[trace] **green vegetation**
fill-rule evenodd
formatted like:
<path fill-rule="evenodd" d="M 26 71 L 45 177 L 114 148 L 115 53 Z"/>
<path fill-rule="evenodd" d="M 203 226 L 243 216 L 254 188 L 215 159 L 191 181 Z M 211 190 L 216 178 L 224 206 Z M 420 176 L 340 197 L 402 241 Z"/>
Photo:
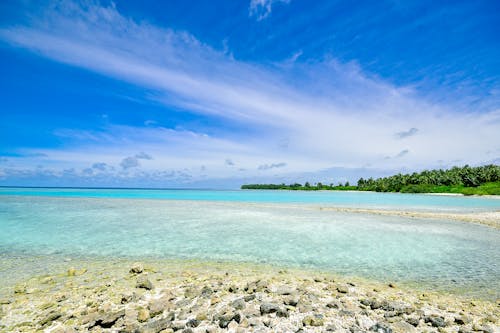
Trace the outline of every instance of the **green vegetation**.
<path fill-rule="evenodd" d="M 405 174 L 400 174 L 376 179 L 370 178 L 366 180 L 362 178 L 358 180 L 357 186 L 352 186 L 348 183 L 335 185 L 334 184 L 326 185 L 319 183 L 312 185 L 307 181 L 304 185 L 297 183 L 288 185 L 284 184 L 249 184 L 240 186 L 243 189 L 260 189 L 283 190 L 305 190 L 309 191 L 320 190 L 351 190 L 385 192 L 420 193 L 455 193 L 467 195 L 500 195 L 500 166 L 496 165 L 490 165 L 475 167 L 471 167 L 467 165 L 461 167 L 456 167 L 446 170 L 426 170 L 419 173 Z"/>

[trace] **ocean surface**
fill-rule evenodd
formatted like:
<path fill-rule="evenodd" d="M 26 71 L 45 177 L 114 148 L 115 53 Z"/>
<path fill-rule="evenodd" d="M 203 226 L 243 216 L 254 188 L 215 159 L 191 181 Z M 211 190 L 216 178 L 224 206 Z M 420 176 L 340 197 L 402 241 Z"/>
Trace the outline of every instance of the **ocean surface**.
<path fill-rule="evenodd" d="M 430 219 L 411 219 L 395 216 L 343 213 L 319 209 L 326 206 L 464 212 L 500 210 L 500 200 L 491 198 L 346 192 L 237 191 L 179 190 L 141 190 L 0 188 L 0 259 L 29 257 L 72 258 L 118 258 L 197 259 L 201 260 L 258 263 L 322 270 L 383 281 L 393 281 L 422 286 L 438 290 L 448 290 L 489 297 L 500 297 L 500 231 L 486 226 L 454 221 Z M 0 269 L 0 276 L 7 273 Z"/>

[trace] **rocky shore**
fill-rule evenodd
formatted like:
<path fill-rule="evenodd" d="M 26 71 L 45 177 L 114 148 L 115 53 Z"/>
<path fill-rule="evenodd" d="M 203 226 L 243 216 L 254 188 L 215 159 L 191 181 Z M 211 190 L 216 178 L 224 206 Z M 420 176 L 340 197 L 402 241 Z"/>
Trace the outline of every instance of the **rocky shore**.
<path fill-rule="evenodd" d="M 8 287 L 0 300 L 0 332 L 7 332 L 166 332 L 391 332 L 499 332 L 500 301 L 473 300 L 456 296 L 412 290 L 389 283 L 383 284 L 309 271 L 287 270 L 271 267 L 230 264 L 177 262 L 164 263 L 152 262 L 134 263 L 126 261 L 87 263 L 69 261 L 65 270 L 53 274 L 35 277 Z"/>

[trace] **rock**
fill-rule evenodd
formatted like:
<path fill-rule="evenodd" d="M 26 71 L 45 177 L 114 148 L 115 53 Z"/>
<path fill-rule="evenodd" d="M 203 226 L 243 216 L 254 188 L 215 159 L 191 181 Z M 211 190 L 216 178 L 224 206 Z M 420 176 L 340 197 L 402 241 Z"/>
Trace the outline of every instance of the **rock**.
<path fill-rule="evenodd" d="M 14 293 L 17 294 L 25 294 L 27 290 L 27 288 L 26 284 L 18 284 L 16 285 L 15 285 L 14 289 Z"/>
<path fill-rule="evenodd" d="M 428 316 L 424 317 L 424 321 L 427 323 L 429 323 L 434 327 L 445 327 L 446 325 L 446 323 L 443 317 L 434 315 L 430 315 L 432 316 Z"/>
<path fill-rule="evenodd" d="M 303 318 L 302 322 L 304 326 L 313 326 L 317 327 L 319 326 L 323 326 L 324 324 L 323 316 L 319 315 L 310 315 Z"/>
<path fill-rule="evenodd" d="M 103 328 L 111 328 L 119 318 L 121 318 L 125 316 L 125 310 L 120 310 L 120 311 L 105 313 L 98 316 L 95 321 L 94 324 L 89 327 L 90 328 L 94 326 L 99 326 Z"/>
<path fill-rule="evenodd" d="M 158 319 L 149 321 L 147 324 L 139 328 L 134 332 L 140 333 L 161 332 L 161 331 L 169 329 L 169 328 L 172 323 L 172 322 L 167 319 L 163 318 L 162 319 Z"/>
<path fill-rule="evenodd" d="M 280 308 L 279 305 L 272 303 L 262 303 L 260 306 L 260 310 L 261 314 L 265 314 L 277 312 Z"/>
<path fill-rule="evenodd" d="M 195 319 L 201 322 L 202 321 L 207 320 L 208 318 L 206 313 L 204 312 L 199 313 L 197 314 Z"/>
<path fill-rule="evenodd" d="M 374 320 L 373 320 L 367 316 L 358 316 L 356 319 L 356 323 L 361 329 L 366 330 L 370 329 L 370 328 L 376 324 Z"/>
<path fill-rule="evenodd" d="M 67 272 L 67 276 L 75 276 L 76 274 L 76 269 L 74 267 L 70 267 L 72 268 L 69 268 Z"/>
<path fill-rule="evenodd" d="M 333 300 L 329 302 L 326 305 L 327 308 L 338 309 L 342 307 L 342 304 L 337 300 Z"/>
<path fill-rule="evenodd" d="M 138 310 L 137 319 L 140 322 L 145 322 L 150 319 L 150 313 L 147 309 L 141 308 Z"/>
<path fill-rule="evenodd" d="M 226 313 L 226 314 L 219 316 L 218 317 L 219 328 L 227 328 L 230 322 L 233 321 L 239 323 L 241 319 L 241 315 L 240 314 Z"/>
<path fill-rule="evenodd" d="M 294 308 L 298 304 L 300 299 L 298 295 L 290 295 L 284 299 L 284 304 L 287 305 L 294 306 Z"/>
<path fill-rule="evenodd" d="M 200 322 L 196 319 L 191 319 L 187 321 L 186 326 L 189 327 L 195 327 L 199 326 Z"/>
<path fill-rule="evenodd" d="M 142 264 L 137 262 L 133 264 L 130 269 L 129 272 L 133 274 L 139 274 L 143 272 L 144 270 L 144 268 Z"/>
<path fill-rule="evenodd" d="M 186 328 L 186 321 L 176 320 L 171 322 L 171 328 L 175 331 L 181 330 L 185 328 Z"/>
<path fill-rule="evenodd" d="M 290 317 L 289 316 L 289 314 L 287 310 L 285 309 L 280 308 L 276 313 L 277 317 L 286 318 Z"/>
<path fill-rule="evenodd" d="M 50 325 L 52 322 L 62 317 L 62 313 L 58 311 L 52 311 L 42 320 L 38 323 L 42 326 Z"/>
<path fill-rule="evenodd" d="M 394 333 L 412 333 L 417 332 L 417 331 L 414 326 L 404 321 L 400 321 L 392 324 L 392 329 Z"/>
<path fill-rule="evenodd" d="M 325 327 L 326 331 L 333 332 L 337 330 L 337 327 L 335 325 L 331 324 Z"/>
<path fill-rule="evenodd" d="M 166 310 L 171 310 L 169 309 L 173 308 L 173 304 L 166 298 L 168 297 L 163 297 L 158 299 L 154 299 L 149 303 L 148 308 L 151 314 L 151 318 L 161 314 Z"/>
<path fill-rule="evenodd" d="M 246 304 L 244 299 L 240 298 L 241 299 L 237 299 L 231 303 L 232 307 L 237 310 L 241 310 L 245 308 Z"/>
<path fill-rule="evenodd" d="M 370 328 L 370 332 L 385 333 L 393 333 L 392 329 L 390 328 L 386 325 L 381 323 L 378 323 L 376 324 Z"/>
<path fill-rule="evenodd" d="M 281 286 L 277 288 L 275 293 L 279 295 L 291 295 L 296 293 L 296 291 L 294 288 L 287 286 Z"/>
<path fill-rule="evenodd" d="M 343 285 L 341 285 L 337 287 L 337 291 L 340 293 L 347 294 L 349 291 L 348 287 Z"/>
<path fill-rule="evenodd" d="M 148 290 L 152 290 L 154 287 L 151 281 L 145 276 L 139 276 L 137 280 L 136 287 L 136 288 L 140 288 Z"/>
<path fill-rule="evenodd" d="M 243 298 L 245 302 L 249 302 L 255 299 L 256 298 L 255 294 L 251 294 L 249 295 L 245 295 Z"/>
<path fill-rule="evenodd" d="M 407 319 L 406 317 L 406 322 L 407 322 L 413 326 L 416 327 L 419 325 L 420 321 L 421 320 L 417 317 L 408 317 Z"/>
<path fill-rule="evenodd" d="M 387 285 L 391 288 L 397 288 L 397 285 L 394 283 L 390 283 Z"/>
<path fill-rule="evenodd" d="M 405 314 L 410 314 L 416 310 L 409 304 L 401 301 L 392 301 L 390 302 L 385 302 L 382 307 L 385 311 L 393 311 L 397 313 L 398 315 Z"/>
<path fill-rule="evenodd" d="M 204 286 L 201 291 L 200 296 L 204 297 L 208 297 L 213 294 L 213 290 L 209 287 L 208 286 Z"/>
<path fill-rule="evenodd" d="M 465 316 L 459 316 L 454 319 L 454 322 L 459 325 L 464 325 L 471 322 L 471 319 Z"/>

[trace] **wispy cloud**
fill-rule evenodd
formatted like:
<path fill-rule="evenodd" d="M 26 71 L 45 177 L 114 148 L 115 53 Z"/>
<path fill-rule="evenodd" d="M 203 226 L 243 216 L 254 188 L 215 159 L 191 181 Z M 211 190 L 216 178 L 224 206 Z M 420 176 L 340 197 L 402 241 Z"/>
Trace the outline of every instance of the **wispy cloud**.
<path fill-rule="evenodd" d="M 267 170 L 277 168 L 281 168 L 286 166 L 287 164 L 283 162 L 279 162 L 281 163 L 266 164 L 260 165 L 258 168 L 258 170 Z"/>
<path fill-rule="evenodd" d="M 289 0 L 252 0 L 250 1 L 249 10 L 249 16 L 251 17 L 255 17 L 257 21 L 260 21 L 266 18 L 271 14 L 273 5 L 276 3 L 288 3 L 291 1 Z"/>
<path fill-rule="evenodd" d="M 82 4 L 62 1 L 41 16 L 21 25 L 1 27 L 0 39 L 55 61 L 81 68 L 143 88 L 145 98 L 188 112 L 210 117 L 244 129 L 227 133 L 216 128 L 209 134 L 198 128 L 190 130 L 163 128 L 151 120 L 138 127 L 111 125 L 95 130 L 58 129 L 54 134 L 67 144 L 62 148 L 33 148 L 31 154 L 45 154 L 44 160 L 61 176 L 63 170 L 88 168 L 95 161 L 116 167 L 116 177 L 126 177 L 119 172 L 138 175 L 142 172 L 166 176 L 173 172 L 187 180 L 202 176 L 217 177 L 234 177 L 238 172 L 238 168 L 227 168 L 227 155 L 238 162 L 238 166 L 258 175 L 257 165 L 277 169 L 279 164 L 260 164 L 264 161 L 287 160 L 286 171 L 297 173 L 333 167 L 354 168 L 368 164 L 376 168 L 424 167 L 438 160 L 461 160 L 472 164 L 487 160 L 486 152 L 495 149 L 500 141 L 500 110 L 457 109 L 445 103 L 430 102 L 410 87 L 400 87 L 366 72 L 354 61 L 345 63 L 328 54 L 322 58 L 305 62 L 292 62 L 284 60 L 285 64 L 256 64 L 237 60 L 204 44 L 188 33 L 159 27 L 122 16 L 113 5 L 107 7 L 88 2 Z M 36 156 L 12 158 L 19 171 L 34 163 Z M 266 15 L 253 14 L 263 19 L 271 12 L 273 1 L 256 1 L 255 5 Z M 397 152 L 406 158 L 383 158 Z M 206 170 L 200 171 L 200 163 L 206 166 Z"/>
<path fill-rule="evenodd" d="M 409 137 L 414 135 L 417 134 L 418 130 L 418 129 L 413 127 L 406 131 L 397 132 L 396 134 L 395 134 L 397 138 L 401 139 Z"/>
<path fill-rule="evenodd" d="M 401 151 L 395 156 L 395 158 L 399 158 L 403 157 L 409 153 L 409 150 L 407 149 L 405 149 Z"/>

